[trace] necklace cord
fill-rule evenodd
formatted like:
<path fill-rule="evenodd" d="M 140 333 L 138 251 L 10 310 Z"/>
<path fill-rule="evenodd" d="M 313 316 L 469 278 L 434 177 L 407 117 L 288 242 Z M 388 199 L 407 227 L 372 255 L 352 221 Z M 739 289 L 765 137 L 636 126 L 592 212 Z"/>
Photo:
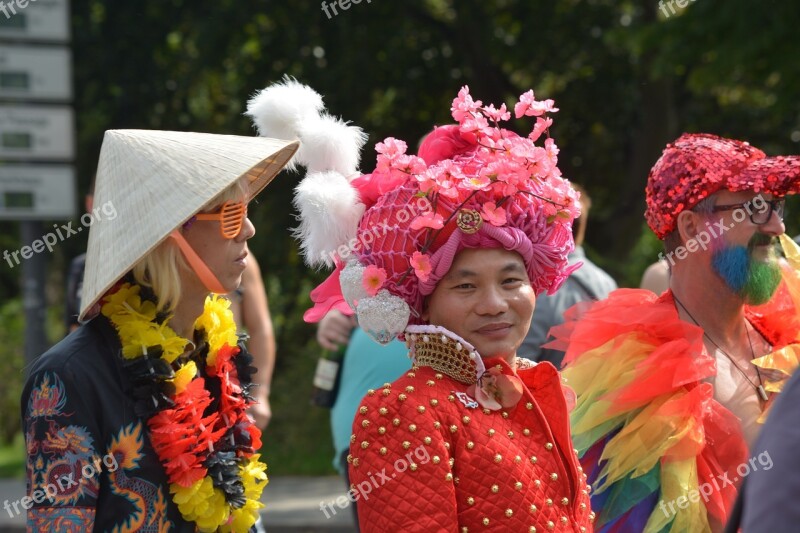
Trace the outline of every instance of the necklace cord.
<path fill-rule="evenodd" d="M 673 293 L 672 296 L 674 300 L 686 313 L 696 326 L 700 327 L 705 337 L 724 355 L 728 358 L 733 366 L 737 369 L 756 391 L 761 400 L 767 401 L 768 397 L 763 386 L 763 381 L 758 367 L 754 365 L 758 378 L 759 384 L 757 385 L 752 381 L 746 373 L 726 351 L 716 342 L 709 336 L 705 330 L 689 311 L 687 308 Z M 752 359 L 755 359 L 755 354 L 751 337 L 747 324 L 745 324 L 745 328 L 751 353 Z"/>

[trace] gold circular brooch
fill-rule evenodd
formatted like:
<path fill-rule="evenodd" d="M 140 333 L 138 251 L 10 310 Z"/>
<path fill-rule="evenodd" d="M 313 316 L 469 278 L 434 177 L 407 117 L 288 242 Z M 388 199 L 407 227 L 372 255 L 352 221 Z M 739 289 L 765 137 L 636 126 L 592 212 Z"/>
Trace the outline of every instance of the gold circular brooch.
<path fill-rule="evenodd" d="M 483 220 L 477 210 L 467 209 L 462 209 L 457 213 L 456 223 L 461 231 L 467 234 L 473 234 L 477 232 L 483 224 Z"/>

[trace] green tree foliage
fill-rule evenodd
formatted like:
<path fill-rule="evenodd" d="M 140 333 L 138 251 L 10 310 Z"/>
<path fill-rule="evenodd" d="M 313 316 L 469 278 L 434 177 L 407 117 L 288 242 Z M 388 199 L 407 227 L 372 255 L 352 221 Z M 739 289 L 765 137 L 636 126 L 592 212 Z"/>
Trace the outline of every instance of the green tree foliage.
<path fill-rule="evenodd" d="M 5 445 L 11 442 L 20 428 L 20 410 L 19 399 L 22 393 L 23 383 L 23 369 L 24 365 L 22 304 L 19 299 L 5 301 L 0 307 L 0 321 L 3 325 L 0 329 L 0 366 L 8 377 L 0 391 L 0 445 Z"/>
<path fill-rule="evenodd" d="M 650 257 L 630 257 L 642 230 L 643 190 L 647 172 L 665 144 L 684 131 L 708 131 L 747 139 L 773 153 L 793 152 L 800 141 L 797 95 L 800 73 L 793 33 L 800 18 L 800 5 L 789 0 L 769 0 L 756 4 L 742 0 L 691 0 L 684 9 L 674 2 L 610 0 L 561 0 L 554 2 L 451 0 L 367 1 L 322 9 L 320 3 L 216 0 L 113 3 L 89 0 L 74 3 L 74 39 L 81 177 L 87 180 L 93 171 L 103 130 L 113 127 L 180 129 L 248 134 L 253 130 L 242 115 L 247 97 L 287 73 L 320 90 L 330 111 L 365 128 L 371 135 L 363 166 L 368 172 L 375 160 L 370 146 L 388 134 L 415 143 L 432 125 L 449 122 L 449 103 L 461 85 L 468 84 L 476 97 L 491 102 L 509 101 L 530 87 L 543 97 L 555 98 L 561 109 L 552 132 L 561 149 L 561 165 L 566 176 L 585 185 L 596 202 L 587 245 L 622 283 L 632 284 Z M 267 257 L 269 272 L 298 272 L 285 228 L 294 224 L 288 200 L 296 175 L 278 181 L 264 200 L 262 235 L 269 233 L 270 254 L 255 245 L 257 255 Z"/>

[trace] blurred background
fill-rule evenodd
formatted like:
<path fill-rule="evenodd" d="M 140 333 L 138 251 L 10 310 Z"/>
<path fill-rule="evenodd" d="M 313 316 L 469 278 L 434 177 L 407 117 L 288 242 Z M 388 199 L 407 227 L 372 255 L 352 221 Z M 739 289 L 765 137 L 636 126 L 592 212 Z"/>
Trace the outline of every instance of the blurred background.
<path fill-rule="evenodd" d="M 3 72 L 20 47 L 61 49 L 71 85 L 66 94 L 36 103 L 48 113 L 69 110 L 71 144 L 59 163 L 75 171 L 67 192 L 56 194 L 66 213 L 39 216 L 42 232 L 56 223 L 78 225 L 105 129 L 144 128 L 255 135 L 243 112 L 249 96 L 288 73 L 322 93 L 329 111 L 364 128 L 369 135 L 361 169 L 368 173 L 375 163 L 374 144 L 390 134 L 413 145 L 435 124 L 448 124 L 450 102 L 464 84 L 484 103 L 511 103 L 531 87 L 539 99 L 554 98 L 559 109 L 551 133 L 560 148 L 560 167 L 566 177 L 583 185 L 594 200 L 585 245 L 588 255 L 623 287 L 638 286 L 644 268 L 657 259 L 661 246 L 644 224 L 644 187 L 648 171 L 666 144 L 683 132 L 709 132 L 750 141 L 771 155 L 800 153 L 800 73 L 797 33 L 800 4 L 793 0 L 460 0 L 333 0 L 304 2 L 221 0 L 146 0 L 128 1 L 70 0 L 23 1 L 27 7 L 0 13 L 0 28 L 19 28 L 21 15 L 45 8 L 65 9 L 68 33 L 49 45 L 47 34 L 23 43 L 3 32 L 0 41 L 0 131 L 8 116 L 20 123 L 34 114 L 27 99 L 7 95 L 24 82 Z M 306 269 L 288 230 L 296 224 L 290 198 L 300 175 L 283 173 L 249 211 L 258 231 L 250 246 L 261 265 L 276 328 L 278 355 L 272 390 L 273 420 L 264 436 L 264 453 L 272 475 L 333 474 L 328 411 L 309 404 L 313 371 L 319 352 L 313 328 L 300 317 L 309 304 L 308 291 L 327 274 Z M 49 346 L 62 338 L 66 272 L 71 258 L 85 251 L 87 231 L 63 240 L 37 257 L 46 278 L 42 301 L 25 300 L 22 266 L 0 260 L 0 367 L 6 376 L 0 384 L 0 477 L 24 475 L 19 402 L 24 376 L 25 303 L 36 306 L 44 332 L 42 342 Z M 6 204 L 0 224 L 0 249 L 14 251 L 26 244 L 25 223 L 13 219 Z M 15 161 L 20 138 L 6 135 L 0 149 L 0 177 Z M 785 223 L 791 236 L 798 231 L 800 216 L 791 207 Z M 512 126 L 527 134 L 530 120 Z"/>

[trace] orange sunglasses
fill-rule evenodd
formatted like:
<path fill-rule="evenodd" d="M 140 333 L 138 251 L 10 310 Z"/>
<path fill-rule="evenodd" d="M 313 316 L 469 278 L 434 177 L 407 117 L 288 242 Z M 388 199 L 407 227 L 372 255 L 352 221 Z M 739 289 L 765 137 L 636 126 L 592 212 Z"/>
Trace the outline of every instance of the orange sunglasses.
<path fill-rule="evenodd" d="M 219 210 L 212 213 L 197 214 L 194 218 L 198 220 L 211 220 L 220 222 L 220 230 L 223 237 L 227 239 L 232 239 L 238 236 L 241 231 L 244 219 L 247 215 L 247 204 L 241 201 L 237 202 L 227 201 L 222 204 Z"/>

